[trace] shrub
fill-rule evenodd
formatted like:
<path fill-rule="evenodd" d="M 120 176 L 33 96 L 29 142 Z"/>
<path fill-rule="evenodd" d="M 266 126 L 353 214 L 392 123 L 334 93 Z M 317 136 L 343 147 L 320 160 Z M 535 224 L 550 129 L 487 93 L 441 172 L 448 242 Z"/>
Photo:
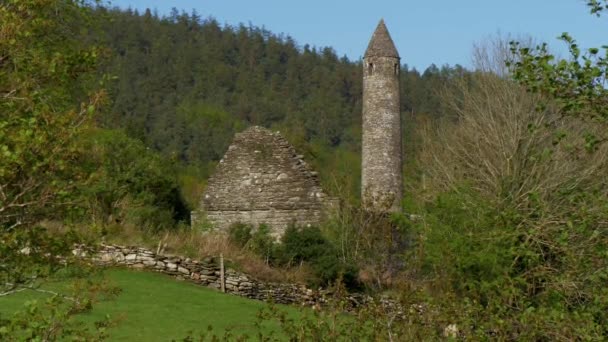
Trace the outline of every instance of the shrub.
<path fill-rule="evenodd" d="M 262 223 L 255 231 L 252 225 L 237 223 L 230 226 L 229 231 L 229 238 L 232 243 L 242 248 L 248 249 L 264 259 L 267 264 L 287 268 L 307 264 L 313 272 L 313 277 L 307 280 L 310 286 L 327 286 L 339 279 L 342 283 L 349 288 L 353 289 L 358 287 L 357 277 L 358 269 L 355 264 L 343 261 L 334 245 L 327 239 L 323 235 L 318 227 L 308 227 L 302 228 L 294 226 L 287 227 L 280 244 L 271 236 L 269 227 Z"/>
<path fill-rule="evenodd" d="M 231 225 L 228 231 L 229 236 L 229 240 L 236 245 L 242 248 L 246 246 L 246 245 L 250 240 L 252 236 L 252 226 L 250 225 L 238 222 Z"/>
<path fill-rule="evenodd" d="M 319 228 L 315 227 L 298 228 L 298 227 L 291 225 L 285 232 L 282 239 L 282 251 L 277 262 L 284 265 L 294 265 L 304 261 L 311 261 L 328 254 L 335 255 L 336 253 L 335 249 L 322 234 Z"/>
<path fill-rule="evenodd" d="M 513 208 L 496 208 L 474 191 L 463 187 L 456 192 L 442 194 L 425 208 L 425 219 L 418 227 L 421 238 L 415 255 L 421 258 L 419 278 L 431 289 L 440 310 L 447 310 L 454 300 L 469 304 L 480 315 L 475 317 L 460 317 L 456 319 L 475 321 L 471 333 L 488 338 L 492 336 L 497 339 L 542 340 L 576 339 L 587 340 L 598 340 L 600 336 L 606 336 L 608 293 L 604 288 L 607 271 L 608 258 L 601 248 L 607 245 L 606 237 L 596 232 L 601 223 L 595 222 L 595 214 L 587 213 L 584 218 L 574 211 L 565 214 L 563 223 L 545 219 L 553 215 L 552 208 L 539 209 L 534 215 L 525 215 Z M 584 206 L 598 208 L 597 200 L 587 199 Z"/>
<path fill-rule="evenodd" d="M 343 264 L 351 264 L 360 266 L 359 280 L 370 289 L 380 290 L 385 289 L 397 281 L 399 272 L 405 269 L 404 256 L 413 238 L 411 233 L 409 216 L 402 213 L 385 214 L 369 212 L 357 205 L 352 205 L 345 203 L 322 225 L 322 232 L 335 248 Z"/>
<path fill-rule="evenodd" d="M 285 232 L 282 239 L 282 243 L 277 253 L 276 260 L 278 264 L 290 266 L 302 263 L 309 263 L 314 273 L 315 278 L 310 280 L 309 284 L 315 286 L 326 286 L 339 279 L 350 289 L 358 287 L 357 280 L 357 268 L 354 264 L 345 262 L 340 259 L 338 251 L 322 234 L 318 227 L 307 227 L 299 228 L 295 226 L 290 226 Z"/>
<path fill-rule="evenodd" d="M 325 254 L 312 260 L 311 263 L 312 269 L 317 279 L 311 281 L 311 285 L 330 285 L 333 283 L 338 282 L 342 283 L 345 287 L 351 290 L 359 289 L 360 285 L 357 278 L 358 272 L 358 267 L 353 263 L 342 262 L 336 254 Z"/>
<path fill-rule="evenodd" d="M 246 248 L 263 258 L 266 264 L 272 263 L 275 258 L 276 250 L 276 244 L 275 239 L 271 236 L 269 227 L 265 224 L 260 224 L 254 232 L 253 225 L 241 223 L 235 223 L 229 227 L 229 237 L 230 241 L 241 248 Z"/>
<path fill-rule="evenodd" d="M 257 230 L 253 233 L 249 242 L 250 248 L 257 254 L 264 258 L 267 264 L 271 264 L 271 261 L 275 259 L 276 249 L 276 245 L 275 240 L 270 234 L 270 228 L 265 224 L 260 224 Z"/>
<path fill-rule="evenodd" d="M 102 225 L 113 223 L 130 223 L 152 231 L 175 227 L 178 221 L 188 221 L 189 211 L 181 195 L 173 166 L 165 160 L 157 153 L 145 147 L 143 142 L 127 137 L 123 132 L 99 129 L 89 131 L 90 135 L 82 143 L 90 153 L 83 162 L 83 167 L 90 175 L 85 186 L 80 189 L 94 219 Z"/>
<path fill-rule="evenodd" d="M 468 318 L 475 323 L 471 331 L 478 339 L 519 340 L 602 340 L 608 335 L 608 292 L 604 289 L 608 274 L 608 256 L 605 252 L 608 241 L 607 188 L 605 174 L 608 163 L 608 145 L 604 143 L 587 146 L 586 137 L 591 133 L 598 135 L 601 126 L 576 118 L 565 118 L 549 106 L 539 107 L 541 95 L 530 95 L 513 83 L 494 75 L 478 74 L 468 84 L 462 83 L 458 93 L 450 94 L 447 99 L 459 116 L 452 121 L 441 122 L 438 131 L 427 140 L 419 159 L 431 185 L 421 194 L 428 200 L 418 227 L 417 250 L 412 261 L 420 265 L 418 280 L 423 280 L 437 298 L 448 298 L 438 305 L 443 311 L 455 298 L 484 314 Z"/>

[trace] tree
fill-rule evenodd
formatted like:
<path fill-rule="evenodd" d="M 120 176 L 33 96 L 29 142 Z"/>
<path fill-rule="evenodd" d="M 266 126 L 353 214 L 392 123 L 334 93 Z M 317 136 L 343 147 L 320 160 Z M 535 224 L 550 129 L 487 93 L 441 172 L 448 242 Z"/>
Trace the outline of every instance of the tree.
<path fill-rule="evenodd" d="M 2 114 L 0 121 L 0 150 L 2 154 L 0 161 L 0 224 L 8 231 L 33 224 L 51 212 L 55 212 L 69 203 L 70 190 L 79 178 L 73 171 L 80 154 L 76 141 L 80 133 L 104 98 L 103 91 L 90 87 L 101 50 L 94 46 L 82 47 L 82 41 L 70 32 L 79 32 L 76 28 L 82 21 L 84 12 L 89 10 L 79 1 L 44 1 L 40 0 L 20 1 L 5 1 L 0 8 L 1 33 L 3 38 L 0 42 L 0 110 Z"/>
<path fill-rule="evenodd" d="M 133 224 L 144 230 L 156 231 L 173 227 L 177 221 L 186 221 L 189 213 L 182 200 L 173 167 L 156 152 L 144 146 L 142 142 L 128 137 L 120 131 L 94 129 L 89 131 L 83 143 L 89 153 L 83 161 L 83 168 L 88 177 L 81 187 L 82 204 L 87 203 L 87 211 L 96 222 L 103 226 L 110 223 Z"/>
<path fill-rule="evenodd" d="M 511 43 L 509 67 L 510 74 L 495 75 L 493 71 L 502 69 L 490 67 L 483 69 L 447 93 L 444 102 L 458 115 L 452 120 L 440 123 L 440 130 L 426 139 L 420 161 L 430 186 L 420 193 L 430 199 L 421 211 L 423 219 L 416 226 L 420 235 L 412 262 L 420 262 L 419 277 L 423 280 L 433 278 L 434 298 L 441 302 L 442 311 L 448 312 L 455 298 L 462 313 L 449 319 L 457 322 L 465 339 L 572 340 L 605 340 L 607 335 L 608 292 L 604 289 L 608 275 L 608 226 L 607 222 L 608 186 L 605 175 L 608 168 L 608 146 L 605 141 L 607 91 L 602 86 L 606 76 L 606 59 L 594 48 L 584 55 L 569 34 L 561 36 L 569 45 L 572 55 L 569 60 L 556 60 L 544 44 L 532 49 L 516 42 Z M 479 64 L 487 66 L 498 59 L 491 58 Z M 492 57 L 485 54 L 476 55 L 485 58 Z"/>
<path fill-rule="evenodd" d="M 558 105 L 564 114 L 604 121 L 608 120 L 608 92 L 606 88 L 608 75 L 608 46 L 604 45 L 600 48 L 589 48 L 586 52 L 582 51 L 573 37 L 565 32 L 559 38 L 569 46 L 570 58 L 557 60 L 555 56 L 548 50 L 546 42 L 533 48 L 523 46 L 517 41 L 511 41 L 511 50 L 512 56 L 507 64 L 516 80 L 530 91 L 545 95 Z M 593 13 L 599 16 L 608 9 L 606 1 L 590 0 L 587 3 Z"/>
<path fill-rule="evenodd" d="M 92 45 L 84 45 L 79 34 L 90 10 L 83 1 L 35 0 L 8 0 L 0 4 L 0 135 L 0 247 L 0 294 L 7 294 L 22 288 L 32 287 L 61 266 L 60 258 L 70 256 L 76 238 L 71 234 L 58 237 L 49 236 L 36 225 L 44 218 L 60 217 L 75 197 L 74 190 L 77 183 L 83 179 L 77 164 L 83 154 L 77 142 L 82 129 L 88 125 L 92 115 L 104 99 L 104 92 L 94 86 L 97 62 L 103 50 Z"/>
<path fill-rule="evenodd" d="M 9 318 L 0 318 L 0 340 L 42 340 L 71 339 L 100 340 L 104 338 L 101 329 L 91 333 L 88 328 L 70 319 L 74 314 L 90 309 L 92 294 L 82 288 L 69 296 L 38 288 L 43 281 L 61 269 L 83 269 L 80 260 L 73 256 L 74 243 L 81 240 L 73 233 L 51 235 L 39 226 L 40 220 L 61 218 L 77 197 L 75 189 L 86 176 L 78 165 L 84 153 L 78 141 L 84 128 L 88 126 L 99 105 L 104 102 L 105 94 L 98 86 L 97 67 L 103 50 L 84 38 L 90 23 L 90 3 L 80 0 L 6 0 L 0 4 L 0 105 L 0 297 L 27 290 L 39 291 L 54 294 L 43 307 L 30 302 L 25 310 Z M 103 324 L 96 326 L 103 329 Z"/>

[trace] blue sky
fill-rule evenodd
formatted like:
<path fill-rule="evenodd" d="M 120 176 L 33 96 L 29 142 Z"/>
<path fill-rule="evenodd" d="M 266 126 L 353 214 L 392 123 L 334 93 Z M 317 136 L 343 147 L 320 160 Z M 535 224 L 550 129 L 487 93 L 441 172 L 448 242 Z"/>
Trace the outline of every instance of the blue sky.
<path fill-rule="evenodd" d="M 470 67 L 473 44 L 496 35 L 529 36 L 548 43 L 555 52 L 566 56 L 564 44 L 556 39 L 563 32 L 569 32 L 583 48 L 598 47 L 608 43 L 608 16 L 597 18 L 589 14 L 584 0 L 375 0 L 366 1 L 352 0 L 197 0 L 112 0 L 110 4 L 123 8 L 156 9 L 160 15 L 168 13 L 173 7 L 190 12 L 194 9 L 203 17 L 212 16 L 222 24 L 235 25 L 242 23 L 263 27 L 275 33 L 283 33 L 295 39 L 301 47 L 305 44 L 318 47 L 331 46 L 340 57 L 345 55 L 352 60 L 358 60 L 363 54 L 369 39 L 380 18 L 384 19 L 404 62 L 422 71 L 430 65 L 459 64 Z"/>

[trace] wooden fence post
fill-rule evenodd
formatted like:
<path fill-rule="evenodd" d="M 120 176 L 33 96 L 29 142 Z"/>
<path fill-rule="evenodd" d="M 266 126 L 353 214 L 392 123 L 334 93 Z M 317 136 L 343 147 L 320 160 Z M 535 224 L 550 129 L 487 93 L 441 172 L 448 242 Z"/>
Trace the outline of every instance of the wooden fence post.
<path fill-rule="evenodd" d="M 223 253 L 221 253 L 220 256 L 220 280 L 221 290 L 224 294 L 226 292 L 225 289 L 225 273 L 224 262 Z"/>

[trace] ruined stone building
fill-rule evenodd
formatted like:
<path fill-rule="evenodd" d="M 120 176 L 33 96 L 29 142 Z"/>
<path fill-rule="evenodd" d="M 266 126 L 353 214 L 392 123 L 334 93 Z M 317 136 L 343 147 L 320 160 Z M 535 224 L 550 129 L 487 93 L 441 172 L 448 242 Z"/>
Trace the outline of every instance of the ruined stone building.
<path fill-rule="evenodd" d="M 363 65 L 363 75 L 362 152 L 362 202 L 365 209 L 379 212 L 400 211 L 401 205 L 403 181 L 402 176 L 402 137 L 400 106 L 399 78 L 400 70 L 400 58 L 383 20 L 381 20 L 372 36 L 364 56 Z"/>
<path fill-rule="evenodd" d="M 269 225 L 274 236 L 279 237 L 291 223 L 301 226 L 318 224 L 329 208 L 336 208 L 336 200 L 329 198 L 323 193 L 316 175 L 282 136 L 260 127 L 251 127 L 237 135 L 214 173 L 210 178 L 202 199 L 199 211 L 193 212 L 192 223 L 200 222 L 204 217 L 217 228 L 224 230 L 234 223 L 247 223 L 256 226 L 263 223 Z M 365 209 L 377 212 L 399 211 L 403 185 L 402 174 L 402 148 L 399 88 L 400 57 L 384 23 L 381 19 L 371 39 L 363 59 L 363 73 L 362 202 Z"/>
<path fill-rule="evenodd" d="M 335 200 L 327 197 L 321 188 L 317 176 L 289 143 L 280 134 L 258 126 L 253 126 L 236 135 L 224 157 L 220 162 L 214 174 L 210 177 L 201 202 L 201 211 L 193 214 L 193 220 L 200 220 L 202 215 L 218 229 L 225 230 L 232 224 L 238 222 L 252 224 L 256 227 L 263 223 L 269 226 L 273 235 L 279 237 L 291 223 L 301 226 L 318 224 L 328 206 L 335 205 Z"/>

